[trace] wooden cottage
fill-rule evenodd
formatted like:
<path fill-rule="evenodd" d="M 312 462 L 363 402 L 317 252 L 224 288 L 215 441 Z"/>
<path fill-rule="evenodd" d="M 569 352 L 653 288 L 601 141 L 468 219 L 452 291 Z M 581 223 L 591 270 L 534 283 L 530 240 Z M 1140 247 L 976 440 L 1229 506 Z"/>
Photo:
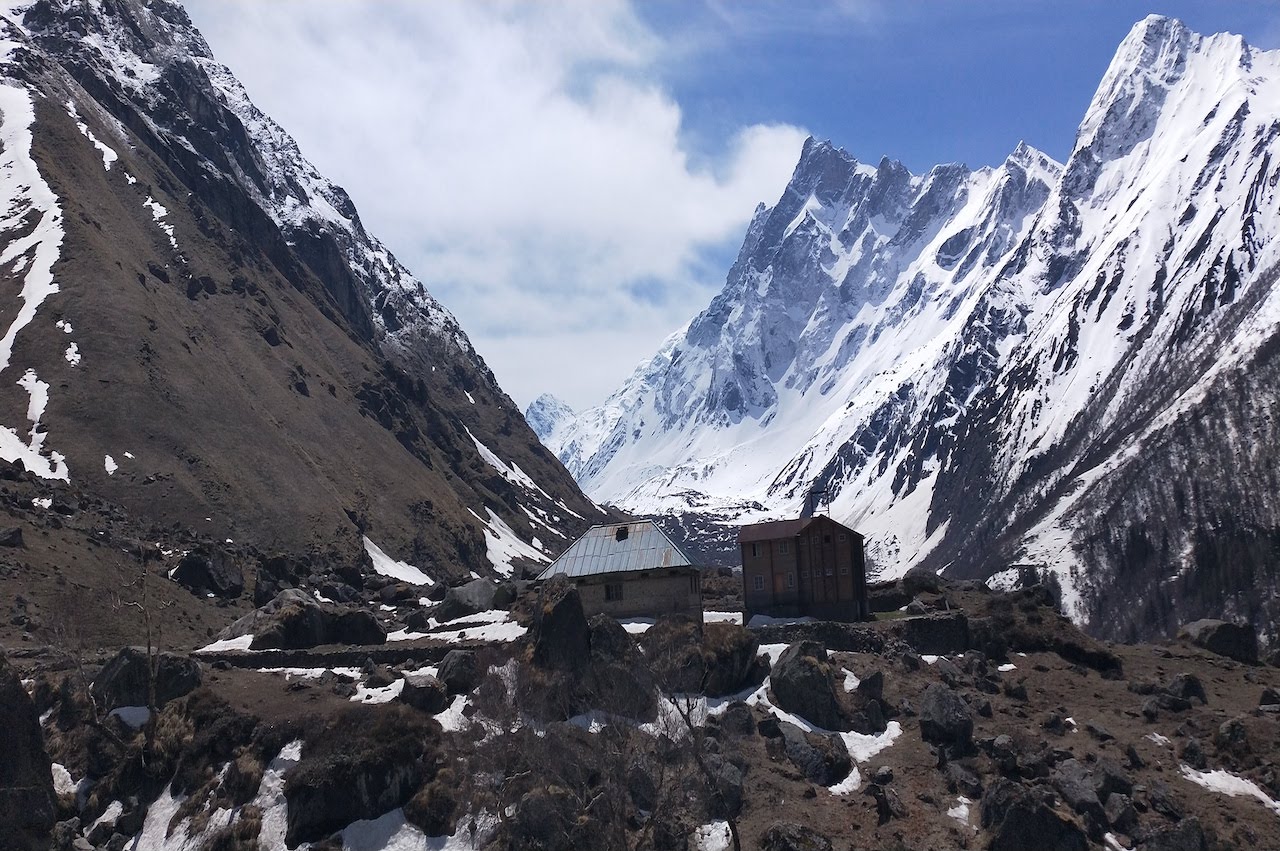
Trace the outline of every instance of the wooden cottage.
<path fill-rule="evenodd" d="M 823 514 L 799 519 L 765 522 L 742 527 L 739 534 L 743 571 L 745 616 L 749 620 L 755 613 L 777 617 L 811 616 L 823 620 L 856 621 L 869 617 L 863 536 Z"/>
<path fill-rule="evenodd" d="M 627 523 L 592 526 L 539 575 L 539 581 L 562 575 L 575 583 L 586 615 L 604 613 L 616 617 L 656 617 L 675 613 L 686 614 L 702 620 L 701 573 L 684 552 L 651 521 L 635 521 Z"/>

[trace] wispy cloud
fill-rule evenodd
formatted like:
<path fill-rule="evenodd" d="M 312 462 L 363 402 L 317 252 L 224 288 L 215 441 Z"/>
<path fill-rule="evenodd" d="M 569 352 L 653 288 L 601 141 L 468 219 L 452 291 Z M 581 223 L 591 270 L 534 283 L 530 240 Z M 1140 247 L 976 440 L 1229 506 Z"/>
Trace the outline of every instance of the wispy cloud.
<path fill-rule="evenodd" d="M 219 57 L 239 75 L 259 105 L 293 134 L 321 170 L 348 188 L 368 225 L 457 314 L 507 390 L 522 403 L 543 390 L 557 392 L 576 405 L 601 401 L 664 336 L 703 307 L 725 274 L 708 259 L 733 249 L 756 203 L 776 200 L 796 160 L 804 131 L 784 124 L 742 127 L 711 156 L 692 157 L 684 137 L 682 109 L 658 80 L 666 45 L 625 2 L 533 3 L 407 2 L 354 3 L 335 0 L 188 0 L 189 9 Z"/>

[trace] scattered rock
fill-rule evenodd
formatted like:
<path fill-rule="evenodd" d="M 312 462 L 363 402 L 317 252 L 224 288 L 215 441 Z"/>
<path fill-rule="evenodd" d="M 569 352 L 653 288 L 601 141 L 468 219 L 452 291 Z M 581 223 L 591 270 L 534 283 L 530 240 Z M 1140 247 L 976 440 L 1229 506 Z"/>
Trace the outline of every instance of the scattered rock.
<path fill-rule="evenodd" d="M 1196 675 L 1189 673 L 1178 673 L 1169 684 L 1164 687 L 1163 694 L 1181 699 L 1188 702 L 1186 708 L 1190 708 L 1190 702 L 1192 698 L 1198 699 L 1201 705 L 1207 705 L 1208 701 L 1204 686 Z"/>
<path fill-rule="evenodd" d="M 1203 829 L 1198 819 L 1193 817 L 1181 820 L 1178 824 L 1154 831 L 1138 844 L 1137 851 L 1209 851 Z"/>
<path fill-rule="evenodd" d="M 428 675 L 415 675 L 405 678 L 405 683 L 397 699 L 407 705 L 432 715 L 442 712 L 449 706 L 449 695 L 444 684 L 439 680 Z"/>
<path fill-rule="evenodd" d="M 1179 636 L 1208 651 L 1247 664 L 1257 664 L 1259 660 L 1259 649 L 1256 631 L 1250 626 L 1211 619 L 1202 619 L 1186 625 L 1179 631 Z"/>
<path fill-rule="evenodd" d="M 449 588 L 434 612 L 437 621 L 444 622 L 490 610 L 495 607 L 494 600 L 497 587 L 490 579 L 479 578 L 462 585 Z"/>
<path fill-rule="evenodd" d="M 1086 834 L 1076 822 L 1062 817 L 1047 804 L 1042 796 L 1011 781 L 1001 779 L 988 790 L 982 801 L 982 825 L 993 829 L 988 851 L 1087 851 L 1089 844 Z"/>
<path fill-rule="evenodd" d="M 150 666 L 146 648 L 124 647 L 102 669 L 92 683 L 91 690 L 100 711 L 108 712 L 120 706 L 149 706 L 149 690 Z M 156 657 L 155 694 L 157 708 L 189 693 L 200 685 L 202 678 L 201 666 L 193 659 L 175 653 L 161 652 Z"/>
<path fill-rule="evenodd" d="M 787 722 L 780 722 L 780 728 L 787 757 L 811 782 L 823 786 L 831 786 L 845 779 L 852 768 L 852 762 L 844 742 L 838 736 L 808 733 Z"/>
<path fill-rule="evenodd" d="M 799 715 L 818 727 L 828 730 L 847 730 L 850 726 L 850 713 L 838 689 L 834 666 L 828 662 L 826 649 L 820 644 L 809 640 L 791 645 L 782 653 L 773 667 L 770 676 L 771 687 L 778 706 L 787 711 Z"/>
<path fill-rule="evenodd" d="M 244 577 L 241 568 L 229 554 L 206 544 L 191 550 L 182 557 L 172 574 L 172 578 L 180 584 L 196 593 L 210 593 L 226 599 L 236 599 L 244 592 Z"/>
<path fill-rule="evenodd" d="M 7 527 L 0 530 L 0 547 L 15 548 L 24 548 L 22 528 L 18 527 Z"/>
<path fill-rule="evenodd" d="M 760 851 L 832 851 L 833 847 L 831 840 L 812 828 L 789 822 L 777 822 L 765 830 L 760 839 Z"/>
<path fill-rule="evenodd" d="M 564 583 L 555 583 L 544 586 L 542 603 L 535 617 L 533 635 L 533 664 L 547 669 L 563 671 L 579 671 L 588 664 L 591 646 L 590 630 L 576 588 Z M 450 599 L 447 595 L 442 608 Z"/>
<path fill-rule="evenodd" d="M 306 592 L 294 588 L 282 591 L 266 605 L 239 619 L 219 634 L 218 639 L 228 639 L 250 634 L 254 635 L 251 649 L 302 649 L 326 644 L 379 645 L 386 642 L 386 632 L 370 611 L 318 602 Z"/>
<path fill-rule="evenodd" d="M 475 689 L 482 679 L 482 673 L 475 651 L 456 649 L 448 652 L 438 667 L 437 677 L 445 686 L 449 695 L 469 693 Z"/>
<path fill-rule="evenodd" d="M 931 744 L 948 747 L 955 753 L 962 753 L 968 750 L 972 744 L 973 719 L 968 706 L 956 693 L 941 683 L 933 683 L 926 689 L 921 702 L 919 721 L 922 738 Z"/>

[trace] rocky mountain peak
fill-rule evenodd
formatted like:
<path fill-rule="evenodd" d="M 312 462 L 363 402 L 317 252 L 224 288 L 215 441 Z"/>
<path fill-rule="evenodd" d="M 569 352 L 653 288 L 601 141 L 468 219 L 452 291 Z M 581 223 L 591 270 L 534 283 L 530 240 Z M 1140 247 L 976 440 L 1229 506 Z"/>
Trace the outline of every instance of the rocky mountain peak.
<path fill-rule="evenodd" d="M 574 417 L 574 410 L 566 403 L 551 393 L 543 393 L 526 408 L 525 419 L 544 444 L 549 444 L 557 430 Z"/>

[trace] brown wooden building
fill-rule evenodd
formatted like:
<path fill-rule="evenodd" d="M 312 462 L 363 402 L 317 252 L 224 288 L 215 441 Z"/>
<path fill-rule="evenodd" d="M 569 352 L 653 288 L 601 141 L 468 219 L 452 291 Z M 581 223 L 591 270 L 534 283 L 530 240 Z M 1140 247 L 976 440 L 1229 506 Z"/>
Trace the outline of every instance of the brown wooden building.
<path fill-rule="evenodd" d="M 783 617 L 811 616 L 823 620 L 857 621 L 869 617 L 863 536 L 823 514 L 800 519 L 766 522 L 742 527 L 739 534 L 743 571 L 745 616 L 748 621 L 755 614 Z"/>

